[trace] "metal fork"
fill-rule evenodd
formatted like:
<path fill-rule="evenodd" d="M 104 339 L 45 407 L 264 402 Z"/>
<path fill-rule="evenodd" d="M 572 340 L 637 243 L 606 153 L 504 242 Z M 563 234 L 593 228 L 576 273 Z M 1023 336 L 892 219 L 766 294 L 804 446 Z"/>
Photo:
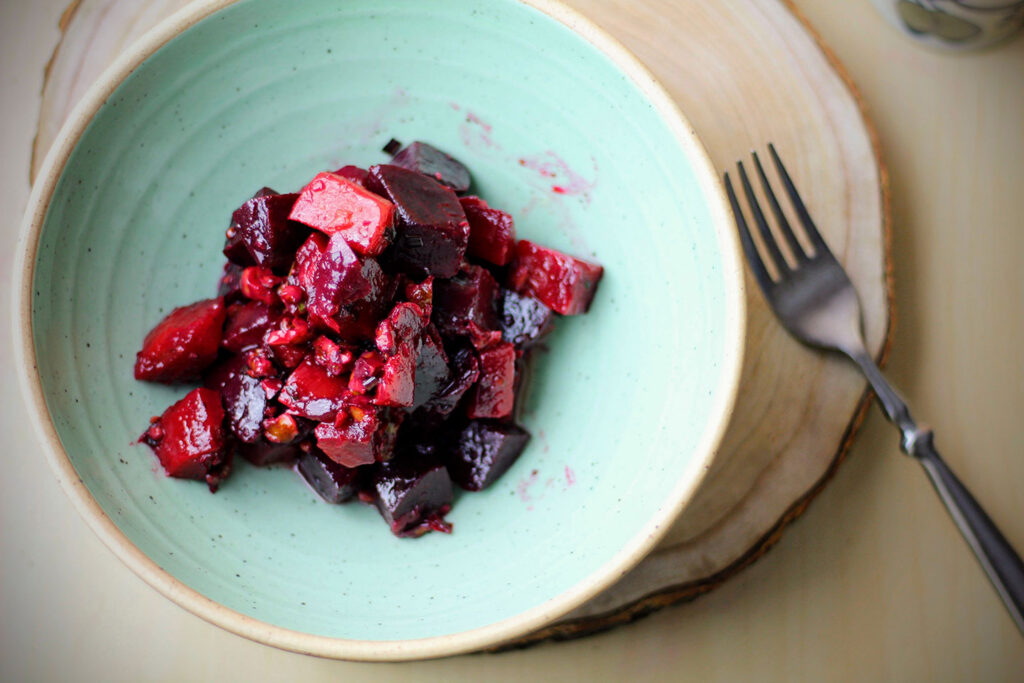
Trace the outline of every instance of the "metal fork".
<path fill-rule="evenodd" d="M 724 176 L 727 194 L 735 216 L 741 242 L 749 265 L 769 304 L 784 327 L 801 342 L 823 349 L 841 352 L 854 361 L 867 378 L 888 418 L 902 432 L 901 449 L 921 463 L 946 507 L 1001 597 L 1018 628 L 1024 633 L 1024 563 L 984 510 L 940 457 L 934 445 L 932 431 L 914 422 L 905 403 L 888 383 L 867 350 L 864 342 L 862 312 L 856 291 L 842 266 L 834 257 L 818 230 L 773 145 L 768 148 L 782 184 L 812 250 L 805 250 L 787 219 L 756 153 L 752 153 L 754 164 L 778 231 L 792 256 L 792 262 L 787 261 L 760 205 L 742 162 L 737 164 L 739 178 L 763 247 L 763 254 L 759 252 L 746 221 L 728 172 Z M 769 262 L 776 275 L 770 273 Z"/>

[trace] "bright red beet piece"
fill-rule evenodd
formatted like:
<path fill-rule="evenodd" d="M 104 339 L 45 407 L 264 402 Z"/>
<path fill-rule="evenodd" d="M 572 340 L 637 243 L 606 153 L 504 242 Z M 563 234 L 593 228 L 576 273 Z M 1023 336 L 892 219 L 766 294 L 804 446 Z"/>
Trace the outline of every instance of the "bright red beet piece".
<path fill-rule="evenodd" d="M 393 156 L 391 164 L 398 166 L 420 173 L 449 188 L 458 193 L 465 192 L 469 187 L 471 182 L 470 173 L 464 165 L 449 155 L 426 143 L 417 141 L 412 143 L 400 150 Z"/>
<path fill-rule="evenodd" d="M 134 372 L 135 379 L 157 382 L 172 383 L 197 379 L 202 371 L 216 359 L 226 314 L 223 299 L 219 298 L 201 301 L 175 309 L 153 328 L 145 338 L 142 348 L 137 354 Z"/>
<path fill-rule="evenodd" d="M 479 353 L 480 377 L 477 384 L 470 395 L 467 407 L 467 415 L 471 418 L 502 418 L 511 415 L 514 403 L 515 365 L 515 350 L 512 344 L 503 342 Z"/>
<path fill-rule="evenodd" d="M 280 311 L 258 301 L 249 301 L 242 303 L 234 304 L 228 307 L 221 344 L 226 349 L 236 353 L 260 344 L 266 332 L 278 324 L 281 317 Z"/>
<path fill-rule="evenodd" d="M 344 348 L 326 336 L 318 336 L 313 343 L 313 360 L 327 371 L 329 375 L 336 377 L 350 371 L 355 360 L 354 349 L 348 347 Z"/>
<path fill-rule="evenodd" d="M 385 355 L 392 355 L 398 353 L 403 346 L 411 345 L 418 351 L 421 334 L 426 324 L 420 308 L 415 304 L 405 302 L 396 305 L 386 319 L 382 320 L 376 329 L 375 340 L 378 349 Z"/>
<path fill-rule="evenodd" d="M 501 339 L 498 314 L 499 289 L 495 280 L 487 270 L 479 266 L 466 266 L 450 280 L 438 280 L 434 287 L 432 320 L 445 338 L 468 336 L 476 348 L 483 348 Z"/>
<path fill-rule="evenodd" d="M 321 251 L 312 267 L 307 272 L 306 281 L 307 307 L 310 312 L 324 319 L 330 319 L 338 313 L 342 305 L 357 301 L 369 293 L 370 285 L 362 273 L 362 265 L 343 237 L 336 235 L 331 237 L 325 250 Z"/>
<path fill-rule="evenodd" d="M 243 204 L 233 214 L 224 253 L 232 261 L 245 266 L 263 266 L 279 272 L 287 271 L 297 249 L 309 233 L 308 227 L 289 220 L 289 214 L 298 197 L 298 194 L 264 194 L 265 189 Z"/>
<path fill-rule="evenodd" d="M 565 315 L 585 313 L 589 307 L 603 273 L 603 267 L 567 255 L 550 248 L 543 247 L 527 240 L 520 240 L 517 245 L 516 254 L 508 280 L 509 286 L 520 294 L 534 297 L 556 312 Z"/>
<path fill-rule="evenodd" d="M 348 388 L 351 393 L 357 395 L 372 395 L 376 394 L 376 388 L 382 375 L 385 361 L 382 355 L 376 351 L 366 351 L 357 358 L 353 366 L 348 382 Z"/>
<path fill-rule="evenodd" d="M 178 478 L 206 481 L 212 493 L 230 473 L 231 456 L 226 447 L 223 426 L 224 412 L 218 392 L 207 388 L 196 388 L 171 406 L 152 424 L 143 437 L 144 441 L 153 448 L 167 475 Z"/>
<path fill-rule="evenodd" d="M 530 434 L 519 426 L 486 420 L 473 420 L 459 433 L 454 442 L 445 452 L 445 463 L 452 480 L 463 489 L 477 492 L 487 487 L 508 470 L 522 452 L 530 439 Z"/>
<path fill-rule="evenodd" d="M 377 387 L 375 402 L 380 405 L 409 407 L 413 405 L 415 394 L 415 384 L 416 358 L 418 354 L 418 348 L 414 349 L 412 345 L 405 345 L 400 347 L 397 353 L 387 358 L 384 365 L 383 372 Z"/>
<path fill-rule="evenodd" d="M 375 255 L 380 253 L 388 246 L 389 234 L 393 224 L 394 207 L 390 201 L 366 189 L 363 185 L 334 173 L 320 173 L 302 190 L 290 213 L 290 219 L 312 227 L 328 235 L 341 235 L 358 254 Z"/>
<path fill-rule="evenodd" d="M 342 466 L 353 467 L 383 461 L 391 458 L 403 412 L 394 412 L 358 401 L 347 404 L 339 413 L 334 423 L 322 423 L 315 428 L 318 448 L 327 456 Z"/>
<path fill-rule="evenodd" d="M 431 317 L 433 304 L 433 276 L 429 276 L 423 281 L 419 283 L 411 282 L 406 283 L 404 289 L 404 295 L 409 302 L 414 303 L 420 308 L 424 316 L 428 319 Z"/>
<path fill-rule="evenodd" d="M 259 266 L 253 266 L 243 269 L 240 279 L 240 285 L 241 293 L 248 299 L 262 302 L 268 305 L 272 305 L 278 302 L 277 291 L 282 282 L 281 278 L 273 274 L 270 269 Z"/>
<path fill-rule="evenodd" d="M 278 400 L 296 414 L 316 421 L 333 421 L 343 404 L 347 393 L 348 383 L 345 378 L 331 377 L 327 371 L 307 358 L 292 371 L 280 393 Z"/>
<path fill-rule="evenodd" d="M 515 250 L 515 232 L 514 221 L 511 215 L 501 210 L 489 207 L 487 203 L 478 197 L 470 196 L 460 198 L 460 202 L 464 210 L 470 226 L 470 233 L 467 254 L 499 266 L 507 265 L 511 260 Z"/>
<path fill-rule="evenodd" d="M 432 275 L 439 277 L 451 277 L 456 273 L 465 253 L 469 236 L 469 225 L 458 199 L 453 191 L 416 172 L 392 165 L 370 166 L 367 183 L 370 190 L 388 196 L 396 207 L 396 236 L 389 254 L 397 266 L 417 277 Z"/>

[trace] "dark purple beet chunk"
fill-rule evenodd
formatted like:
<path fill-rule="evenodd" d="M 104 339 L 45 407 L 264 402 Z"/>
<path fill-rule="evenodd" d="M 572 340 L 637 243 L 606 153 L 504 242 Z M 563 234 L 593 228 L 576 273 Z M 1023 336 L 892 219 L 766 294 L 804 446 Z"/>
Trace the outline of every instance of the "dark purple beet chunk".
<path fill-rule="evenodd" d="M 457 272 L 466 250 L 469 234 L 469 225 L 462 207 L 453 191 L 416 172 L 392 165 L 370 166 L 366 189 L 391 199 L 395 206 L 397 219 L 396 239 L 386 253 L 396 267 L 419 279 L 429 275 L 452 277 Z"/>
<path fill-rule="evenodd" d="M 475 346 L 483 347 L 500 339 L 498 309 L 498 284 L 486 269 L 476 265 L 466 267 L 449 280 L 437 280 L 434 285 L 432 320 L 444 337 L 468 336 Z"/>
<path fill-rule="evenodd" d="M 501 309 L 500 326 L 503 338 L 520 349 L 530 348 L 552 328 L 554 312 L 536 299 L 505 289 L 503 293 Z"/>
<path fill-rule="evenodd" d="M 225 263 L 221 277 L 218 283 L 218 296 L 223 297 L 227 305 L 243 299 L 241 291 L 241 276 L 244 268 L 229 260 Z"/>
<path fill-rule="evenodd" d="M 326 249 L 322 252 L 309 272 L 308 307 L 311 312 L 324 318 L 330 318 L 339 312 L 341 305 L 357 301 L 370 293 L 371 287 L 362 272 L 362 265 L 341 234 L 336 234 L 330 238 Z"/>
<path fill-rule="evenodd" d="M 413 409 L 422 406 L 435 397 L 448 383 L 451 375 L 448 364 L 448 359 L 444 351 L 440 336 L 432 325 L 427 327 L 424 333 L 416 365 Z"/>
<path fill-rule="evenodd" d="M 475 492 L 487 487 L 508 470 L 522 452 L 530 438 L 529 432 L 516 425 L 486 420 L 472 420 L 458 435 L 445 454 L 445 462 L 452 480 L 463 489 Z"/>
<path fill-rule="evenodd" d="M 232 305 L 228 309 L 221 345 L 230 351 L 239 352 L 247 348 L 261 344 L 265 333 L 270 329 L 278 324 L 281 318 L 281 311 L 269 308 L 265 303 L 257 301 L 249 301 Z"/>
<path fill-rule="evenodd" d="M 239 443 L 237 449 L 238 453 L 254 466 L 263 467 L 275 465 L 288 465 L 295 461 L 303 452 L 298 439 L 292 442 L 283 444 L 271 442 L 262 437 L 253 443 Z"/>
<path fill-rule="evenodd" d="M 396 153 L 392 160 L 392 164 L 427 176 L 459 193 L 464 192 L 469 188 L 471 180 L 469 171 L 464 165 L 449 155 L 426 143 L 417 141 L 410 144 Z"/>
<path fill-rule="evenodd" d="M 337 504 L 350 500 L 357 493 L 360 475 L 357 469 L 343 467 L 324 455 L 314 448 L 307 452 L 302 452 L 297 461 L 297 471 L 314 490 L 328 503 Z"/>
<path fill-rule="evenodd" d="M 265 188 L 253 198 L 247 201 L 232 214 L 232 223 L 224 253 L 228 258 L 241 265 L 257 265 L 267 267 L 279 273 L 286 272 L 292 261 L 298 248 L 309 234 L 310 229 L 287 218 L 298 194 L 262 194 L 270 188 Z"/>
<path fill-rule="evenodd" d="M 219 390 L 231 432 L 242 442 L 253 443 L 262 437 L 262 423 L 267 403 L 266 393 L 262 387 L 259 380 L 252 377 L 246 372 L 248 367 L 244 356 L 232 356 L 216 365 L 207 372 L 204 378 L 204 384 L 207 388 Z"/>
<path fill-rule="evenodd" d="M 395 535 L 417 535 L 429 530 L 430 517 L 437 518 L 449 510 L 453 497 L 451 480 L 443 464 L 428 458 L 411 458 L 399 456 L 385 463 L 378 464 L 373 476 L 373 489 L 378 510 Z"/>
<path fill-rule="evenodd" d="M 456 349 L 450 356 L 450 379 L 435 397 L 425 407 L 432 412 L 447 415 L 451 413 L 465 393 L 476 383 L 480 376 L 479 363 L 475 352 L 470 347 Z"/>

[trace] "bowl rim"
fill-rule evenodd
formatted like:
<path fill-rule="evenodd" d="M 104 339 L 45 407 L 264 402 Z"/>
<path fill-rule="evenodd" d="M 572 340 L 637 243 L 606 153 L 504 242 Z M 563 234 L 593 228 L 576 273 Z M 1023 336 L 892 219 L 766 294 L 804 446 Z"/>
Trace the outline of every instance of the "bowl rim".
<path fill-rule="evenodd" d="M 576 608 L 620 579 L 656 546 L 696 491 L 717 453 L 736 401 L 745 347 L 746 295 L 740 248 L 721 179 L 694 130 L 673 99 L 634 54 L 590 20 L 557 0 L 512 0 L 539 11 L 573 31 L 609 59 L 641 91 L 673 133 L 693 167 L 717 234 L 725 283 L 725 348 L 721 366 L 724 388 L 719 391 L 690 465 L 662 506 L 618 552 L 575 586 L 512 617 L 467 631 L 418 639 L 373 641 L 320 636 L 272 625 L 223 606 L 189 587 L 158 566 L 124 535 L 96 502 L 65 453 L 45 403 L 34 345 L 31 308 L 36 255 L 49 204 L 66 162 L 97 111 L 117 87 L 147 58 L 190 26 L 240 0 L 196 0 L 154 26 L 110 64 L 73 109 L 59 131 L 34 182 L 19 233 L 13 272 L 12 301 L 14 348 L 19 385 L 51 469 L 80 514 L 96 534 L 136 575 L 181 607 L 211 623 L 250 640 L 299 653 L 330 658 L 363 661 L 396 661 L 442 657 L 475 651 L 500 644 L 540 628 Z"/>

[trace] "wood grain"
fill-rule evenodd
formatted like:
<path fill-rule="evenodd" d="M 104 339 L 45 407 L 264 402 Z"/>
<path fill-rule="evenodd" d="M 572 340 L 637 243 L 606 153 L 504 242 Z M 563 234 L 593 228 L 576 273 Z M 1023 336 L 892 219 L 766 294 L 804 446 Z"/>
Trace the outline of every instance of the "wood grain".
<path fill-rule="evenodd" d="M 708 148 L 714 162 L 722 171 L 771 139 L 783 155 L 821 229 L 858 287 L 866 312 L 865 327 L 871 349 L 881 356 L 886 345 L 890 312 L 887 181 L 872 130 L 840 65 L 788 6 L 774 0 L 678 1 L 572 0 L 568 3 L 598 23 L 637 54 L 675 97 Z M 618 584 L 557 624 L 517 644 L 569 637 L 607 628 L 672 603 L 690 599 L 711 590 L 762 555 L 805 508 L 841 460 L 866 409 L 865 382 L 842 360 L 820 356 L 796 344 L 778 326 L 748 279 L 748 349 L 740 398 L 725 440 L 703 486 L 660 547 Z M 101 71 L 123 48 L 166 15 L 187 4 L 181 0 L 75 0 L 61 21 L 63 37 L 48 67 L 31 167 L 34 173 L 66 115 Z"/>

